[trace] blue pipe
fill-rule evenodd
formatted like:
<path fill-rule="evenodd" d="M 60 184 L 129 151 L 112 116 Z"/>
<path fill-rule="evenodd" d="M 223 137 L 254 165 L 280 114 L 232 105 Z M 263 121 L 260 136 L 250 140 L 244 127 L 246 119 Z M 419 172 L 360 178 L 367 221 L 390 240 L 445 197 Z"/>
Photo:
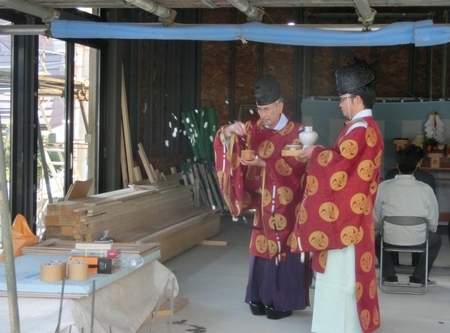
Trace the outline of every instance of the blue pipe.
<path fill-rule="evenodd" d="M 444 44 L 450 42 L 450 26 L 434 26 L 432 20 L 427 20 L 415 22 L 402 22 L 390 24 L 375 31 L 362 31 L 356 32 L 327 30 L 315 28 L 273 25 L 254 22 L 237 25 L 228 24 L 208 25 L 190 25 L 176 24 L 166 27 L 159 23 L 142 24 L 134 23 L 109 23 L 77 21 L 55 20 L 51 22 L 50 30 L 51 36 L 55 38 L 83 38 L 118 39 L 141 39 L 174 40 L 219 41 L 230 41 L 237 40 L 300 46 L 326 46 L 330 47 L 349 46 L 371 46 L 411 44 L 418 46 L 428 46 Z"/>

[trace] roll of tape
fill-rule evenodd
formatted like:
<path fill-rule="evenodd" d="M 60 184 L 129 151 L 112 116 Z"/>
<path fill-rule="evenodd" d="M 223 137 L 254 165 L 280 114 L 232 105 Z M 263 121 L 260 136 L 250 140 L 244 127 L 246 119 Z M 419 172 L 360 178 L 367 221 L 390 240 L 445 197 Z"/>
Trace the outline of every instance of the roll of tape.
<path fill-rule="evenodd" d="M 40 265 L 40 280 L 44 282 L 54 282 L 61 281 L 63 278 L 62 267 L 62 263 L 60 262 L 46 262 Z"/>
<path fill-rule="evenodd" d="M 71 280 L 86 280 L 88 277 L 88 266 L 89 266 L 87 262 L 75 261 L 73 261 L 68 263 L 68 279 Z"/>
<path fill-rule="evenodd" d="M 59 260 L 52 260 L 51 262 L 53 263 L 60 264 L 62 273 L 62 277 L 66 278 L 66 262 Z"/>

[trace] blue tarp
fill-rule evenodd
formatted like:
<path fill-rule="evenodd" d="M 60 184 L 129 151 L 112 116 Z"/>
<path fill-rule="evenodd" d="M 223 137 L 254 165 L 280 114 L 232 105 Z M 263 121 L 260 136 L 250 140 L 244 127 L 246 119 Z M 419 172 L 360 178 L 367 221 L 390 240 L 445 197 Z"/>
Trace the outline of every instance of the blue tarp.
<path fill-rule="evenodd" d="M 219 41 L 231 41 L 236 40 L 300 46 L 326 46 L 330 47 L 347 46 L 373 46 L 411 44 L 419 47 L 444 44 L 450 42 L 450 25 L 434 25 L 432 20 L 413 22 L 404 22 L 394 23 L 373 31 L 340 31 L 306 27 L 273 25 L 260 23 L 202 25 L 190 25 L 176 24 L 166 27 L 159 23 L 140 24 L 136 23 L 110 23 L 60 20 L 53 20 L 50 27 L 51 36 L 55 38 L 89 38 L 112 39 L 141 39 L 174 40 Z"/>

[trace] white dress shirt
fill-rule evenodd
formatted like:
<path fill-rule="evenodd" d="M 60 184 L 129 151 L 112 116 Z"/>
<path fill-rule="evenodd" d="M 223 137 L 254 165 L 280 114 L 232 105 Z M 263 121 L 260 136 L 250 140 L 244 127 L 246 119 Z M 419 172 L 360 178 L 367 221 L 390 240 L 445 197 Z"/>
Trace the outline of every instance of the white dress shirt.
<path fill-rule="evenodd" d="M 374 210 L 374 216 L 375 228 L 379 229 L 382 217 L 387 216 L 418 216 L 423 217 L 429 222 L 429 231 L 436 232 L 438 224 L 439 213 L 437 200 L 432 188 L 428 185 L 415 179 L 413 175 L 405 175 L 399 174 L 393 179 L 386 180 L 380 183 L 376 198 Z M 425 229 L 421 226 L 413 226 L 407 227 L 399 226 L 386 223 L 385 229 L 388 234 L 385 235 L 384 241 L 390 244 L 404 246 L 421 243 L 424 237 Z M 396 237 L 389 237 L 389 234 Z"/>

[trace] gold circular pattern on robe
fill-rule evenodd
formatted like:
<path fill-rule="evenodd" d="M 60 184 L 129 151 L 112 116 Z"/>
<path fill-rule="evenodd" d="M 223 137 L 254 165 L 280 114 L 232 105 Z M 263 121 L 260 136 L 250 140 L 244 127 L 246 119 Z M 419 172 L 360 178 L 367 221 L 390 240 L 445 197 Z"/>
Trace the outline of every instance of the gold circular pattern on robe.
<path fill-rule="evenodd" d="M 300 187 L 304 188 L 303 187 L 305 181 L 306 175 L 308 171 L 309 170 L 305 169 L 305 173 L 303 173 L 302 177 L 301 175 L 300 183 Z"/>
<path fill-rule="evenodd" d="M 319 208 L 319 216 L 324 220 L 327 222 L 334 222 L 339 216 L 339 212 L 338 208 L 334 203 L 330 202 L 324 202 Z"/>
<path fill-rule="evenodd" d="M 287 176 L 291 174 L 292 172 L 292 168 L 288 165 L 284 159 L 280 159 L 275 163 L 275 167 L 278 173 L 283 176 Z"/>
<path fill-rule="evenodd" d="M 273 153 L 275 149 L 275 148 L 274 144 L 270 141 L 268 140 L 264 140 L 259 146 L 258 151 L 258 155 L 263 158 L 269 158 Z"/>
<path fill-rule="evenodd" d="M 367 273 L 368 272 L 372 269 L 373 265 L 373 258 L 370 252 L 366 252 L 361 256 L 360 261 L 360 266 L 363 271 Z"/>
<path fill-rule="evenodd" d="M 371 214 L 372 210 L 372 201 L 368 199 L 367 202 L 366 207 L 364 211 L 364 215 L 368 215 Z"/>
<path fill-rule="evenodd" d="M 315 249 L 319 250 L 323 250 L 327 248 L 329 244 L 329 240 L 328 236 L 324 233 L 320 231 L 315 231 L 310 234 L 309 238 L 309 242 Z"/>
<path fill-rule="evenodd" d="M 347 159 L 352 159 L 357 155 L 358 151 L 358 143 L 354 140 L 345 140 L 340 144 L 339 149 L 341 153 L 342 156 Z"/>
<path fill-rule="evenodd" d="M 297 238 L 294 234 L 294 236 L 291 236 L 293 237 L 289 239 L 291 240 L 290 242 L 291 252 L 293 252 L 297 251 Z"/>
<path fill-rule="evenodd" d="M 369 286 L 369 295 L 371 299 L 374 299 L 376 295 L 377 291 L 377 284 L 376 279 L 372 279 Z"/>
<path fill-rule="evenodd" d="M 380 167 L 381 163 L 382 155 L 382 150 L 380 150 L 377 154 L 375 158 L 374 159 L 374 164 L 376 168 Z"/>
<path fill-rule="evenodd" d="M 374 166 L 373 162 L 370 160 L 364 160 L 359 163 L 357 170 L 359 176 L 362 180 L 369 181 L 372 179 L 375 167 Z"/>
<path fill-rule="evenodd" d="M 275 214 L 269 218 L 269 225 L 271 229 L 278 231 L 283 230 L 285 229 L 287 225 L 287 221 L 286 217 L 280 214 Z"/>
<path fill-rule="evenodd" d="M 249 206 L 251 202 L 251 197 L 249 192 L 245 191 L 244 194 L 243 208 L 245 208 L 249 207 Z"/>
<path fill-rule="evenodd" d="M 364 235 L 364 230 L 360 225 L 359 230 L 357 236 L 356 243 L 354 244 L 357 244 L 363 239 Z"/>
<path fill-rule="evenodd" d="M 363 286 L 360 282 L 356 282 L 356 301 L 358 302 L 362 296 L 363 294 Z"/>
<path fill-rule="evenodd" d="M 227 150 L 225 154 L 226 160 L 231 161 L 233 152 L 232 150 Z"/>
<path fill-rule="evenodd" d="M 350 206 L 352 211 L 357 214 L 364 214 L 367 208 L 368 200 L 367 196 L 363 193 L 357 193 L 351 198 L 350 202 Z"/>
<path fill-rule="evenodd" d="M 231 166 L 234 171 L 240 164 L 240 162 L 239 155 L 235 153 L 232 154 L 231 162 Z"/>
<path fill-rule="evenodd" d="M 267 248 L 268 246 L 266 237 L 262 235 L 260 235 L 256 237 L 255 244 L 256 249 L 259 253 L 263 253 L 267 251 Z"/>
<path fill-rule="evenodd" d="M 346 226 L 341 232 L 340 238 L 342 243 L 347 246 L 351 245 L 352 244 L 356 244 L 358 237 L 359 232 L 357 228 L 353 226 Z"/>
<path fill-rule="evenodd" d="M 262 202 L 263 200 L 263 205 L 264 207 L 270 204 L 272 199 L 270 191 L 266 189 L 264 189 L 263 193 Z"/>
<path fill-rule="evenodd" d="M 371 317 L 370 312 L 366 309 L 365 309 L 361 311 L 360 320 L 360 322 L 362 326 L 366 331 L 368 327 L 369 327 L 371 319 Z"/>
<path fill-rule="evenodd" d="M 375 240 L 375 232 L 374 228 L 370 228 L 370 238 L 373 243 Z"/>
<path fill-rule="evenodd" d="M 217 176 L 220 187 L 223 188 L 224 185 L 226 181 L 226 176 L 225 172 L 221 171 L 217 171 Z"/>
<path fill-rule="evenodd" d="M 278 133 L 282 136 L 284 136 L 290 133 L 294 128 L 294 123 L 291 121 L 289 121 L 287 125 L 281 130 Z"/>
<path fill-rule="evenodd" d="M 379 312 L 377 306 L 374 307 L 373 316 L 373 322 L 377 327 L 380 323 L 380 317 Z"/>
<path fill-rule="evenodd" d="M 348 179 L 348 176 L 346 172 L 342 171 L 338 171 L 331 176 L 330 181 L 330 186 L 334 191 L 338 191 L 344 188 L 347 183 Z"/>
<path fill-rule="evenodd" d="M 293 192 L 290 188 L 283 186 L 282 186 L 277 189 L 278 197 L 279 200 L 281 204 L 286 205 L 290 203 L 293 199 Z"/>
<path fill-rule="evenodd" d="M 369 147 L 373 147 L 376 145 L 377 141 L 377 137 L 376 133 L 374 129 L 370 127 L 369 126 L 366 130 L 366 142 Z"/>
<path fill-rule="evenodd" d="M 271 258 L 277 254 L 277 247 L 276 242 L 272 240 L 268 240 L 269 257 Z"/>
<path fill-rule="evenodd" d="M 295 216 L 298 216 L 298 223 L 300 224 L 304 224 L 307 220 L 307 212 L 303 205 L 302 207 L 301 205 L 299 213 Z"/>
<path fill-rule="evenodd" d="M 370 185 L 370 194 L 374 195 L 377 192 L 378 186 L 377 180 L 376 182 L 375 180 L 371 182 Z"/>
<path fill-rule="evenodd" d="M 358 166 L 358 174 L 362 180 L 368 181 L 372 180 L 374 173 L 377 168 L 373 162 L 374 161 L 368 160 L 363 160 Z"/>
<path fill-rule="evenodd" d="M 295 210 L 295 216 L 297 217 L 299 216 L 299 212 L 300 212 L 302 206 L 302 202 L 300 202 L 296 205 Z"/>
<path fill-rule="evenodd" d="M 253 220 L 253 226 L 257 226 L 259 223 L 260 219 L 259 214 L 255 214 Z"/>
<path fill-rule="evenodd" d="M 294 234 L 292 231 L 289 235 L 287 240 L 286 243 L 287 246 L 291 246 L 292 242 L 292 238 L 295 238 Z"/>
<path fill-rule="evenodd" d="M 333 155 L 330 150 L 324 150 L 320 152 L 317 158 L 317 162 L 320 163 L 318 164 L 324 167 L 328 165 L 332 159 Z"/>
<path fill-rule="evenodd" d="M 319 183 L 316 177 L 311 175 L 308 175 L 306 179 L 306 184 L 305 195 L 310 196 L 314 195 L 317 191 L 319 186 Z"/>
<path fill-rule="evenodd" d="M 325 269 L 327 259 L 328 251 L 326 250 L 324 251 L 320 251 L 319 254 L 319 259 L 318 259 L 320 267 L 323 267 L 321 268 Z"/>

